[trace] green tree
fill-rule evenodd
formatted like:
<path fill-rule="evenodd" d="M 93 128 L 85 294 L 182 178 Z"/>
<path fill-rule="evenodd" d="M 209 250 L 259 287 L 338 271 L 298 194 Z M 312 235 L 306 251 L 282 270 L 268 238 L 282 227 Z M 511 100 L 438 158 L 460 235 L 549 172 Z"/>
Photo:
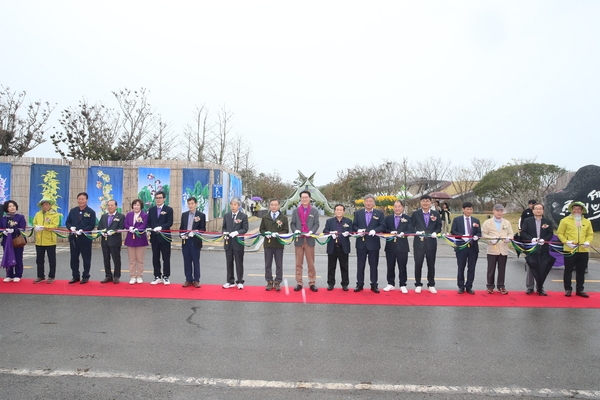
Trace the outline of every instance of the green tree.
<path fill-rule="evenodd" d="M 472 190 L 478 197 L 489 197 L 500 200 L 512 201 L 524 208 L 527 206 L 528 200 L 534 198 L 540 201 L 549 193 L 553 191 L 558 177 L 564 173 L 564 169 L 555 165 L 529 162 L 527 163 L 515 163 L 507 165 L 486 174 Z"/>

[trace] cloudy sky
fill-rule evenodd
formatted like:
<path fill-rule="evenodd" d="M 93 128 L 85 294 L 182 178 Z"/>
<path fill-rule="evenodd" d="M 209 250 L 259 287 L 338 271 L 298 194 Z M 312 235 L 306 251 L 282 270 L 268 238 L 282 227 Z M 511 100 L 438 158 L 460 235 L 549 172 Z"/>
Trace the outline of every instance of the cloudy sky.
<path fill-rule="evenodd" d="M 502 165 L 514 158 L 529 158 L 575 170 L 587 164 L 599 164 L 600 80 L 600 1 L 323 1 L 129 1 L 20 1 L 0 0 L 2 57 L 0 64 L 0 84 L 17 91 L 26 90 L 29 98 L 58 103 L 54 115 L 85 97 L 88 101 L 114 105 L 111 90 L 149 88 L 151 104 L 171 123 L 173 132 L 181 134 L 184 126 L 192 121 L 194 106 L 204 104 L 214 112 L 224 105 L 234 113 L 233 130 L 251 141 L 258 172 L 278 171 L 285 180 L 292 181 L 300 170 L 307 175 L 316 172 L 316 185 L 334 181 L 337 171 L 357 165 L 379 164 L 384 159 L 418 161 L 433 156 L 466 165 L 472 157 L 491 158 Z M 27 154 L 31 156 L 46 156 L 54 150 L 49 143 Z"/>

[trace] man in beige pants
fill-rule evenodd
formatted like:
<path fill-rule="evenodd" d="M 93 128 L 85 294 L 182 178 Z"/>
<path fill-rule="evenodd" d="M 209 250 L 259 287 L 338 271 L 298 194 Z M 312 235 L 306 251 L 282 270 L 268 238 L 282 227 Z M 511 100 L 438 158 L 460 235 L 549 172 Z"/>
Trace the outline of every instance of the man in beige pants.
<path fill-rule="evenodd" d="M 311 291 L 317 292 L 316 281 L 316 272 L 314 263 L 315 259 L 315 239 L 309 236 L 317 232 L 319 225 L 319 214 L 318 209 L 310 206 L 311 198 L 311 193 L 307 190 L 300 192 L 300 205 L 292 214 L 292 220 L 290 225 L 291 231 L 298 235 L 294 241 L 295 248 L 296 270 L 296 280 L 297 284 L 293 291 L 300 291 L 303 286 L 303 279 L 302 275 L 303 269 L 303 261 L 305 257 L 308 265 L 308 273 L 309 287 Z"/>

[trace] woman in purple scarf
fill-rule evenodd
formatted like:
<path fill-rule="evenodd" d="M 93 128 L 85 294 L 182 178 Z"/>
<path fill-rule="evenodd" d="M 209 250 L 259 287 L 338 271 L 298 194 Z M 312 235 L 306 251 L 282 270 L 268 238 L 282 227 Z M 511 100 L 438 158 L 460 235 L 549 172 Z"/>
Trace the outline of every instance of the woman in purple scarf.
<path fill-rule="evenodd" d="M 6 268 L 6 277 L 3 282 L 20 282 L 23 272 L 23 247 L 17 248 L 13 248 L 12 239 L 18 237 L 26 227 L 26 222 L 24 216 L 17 213 L 18 209 L 18 205 L 14 200 L 9 200 L 4 203 L 3 208 L 6 214 L 0 219 L 0 233 L 2 233 L 2 240 L 1 244 L 3 248 L 3 255 L 1 263 L 2 268 Z"/>
<path fill-rule="evenodd" d="M 148 219 L 147 213 L 143 211 L 143 202 L 139 199 L 134 199 L 131 205 L 133 210 L 125 216 L 124 227 L 130 232 L 126 234 L 125 243 L 128 249 L 130 277 L 129 284 L 143 283 L 143 276 L 145 251 L 148 244 L 148 240 L 145 231 L 147 225 Z"/>

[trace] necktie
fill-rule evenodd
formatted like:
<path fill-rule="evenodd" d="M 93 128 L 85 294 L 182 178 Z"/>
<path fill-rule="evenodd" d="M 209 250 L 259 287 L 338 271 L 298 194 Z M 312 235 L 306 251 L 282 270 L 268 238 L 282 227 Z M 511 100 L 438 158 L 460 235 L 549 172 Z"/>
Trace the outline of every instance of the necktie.
<path fill-rule="evenodd" d="M 237 214 L 232 214 L 232 217 L 234 221 L 235 222 Z"/>
<path fill-rule="evenodd" d="M 114 217 L 114 215 L 109 215 L 108 218 L 108 225 L 110 226 L 112 224 Z"/>
<path fill-rule="evenodd" d="M 395 216 L 395 227 L 398 228 L 400 217 L 401 216 Z"/>
<path fill-rule="evenodd" d="M 275 220 L 276 218 L 276 213 L 272 213 L 272 219 Z"/>
<path fill-rule="evenodd" d="M 160 216 L 161 211 L 161 207 L 157 207 L 157 216 Z"/>
<path fill-rule="evenodd" d="M 364 213 L 366 214 L 366 224 L 368 227 L 371 221 L 372 216 L 372 212 L 368 212 Z"/>
<path fill-rule="evenodd" d="M 472 231 L 471 226 L 470 216 L 466 218 L 467 230 L 467 235 L 470 236 L 471 236 Z"/>
<path fill-rule="evenodd" d="M 424 219 L 425 225 L 427 228 L 430 218 L 430 214 L 428 213 L 424 213 Z"/>

